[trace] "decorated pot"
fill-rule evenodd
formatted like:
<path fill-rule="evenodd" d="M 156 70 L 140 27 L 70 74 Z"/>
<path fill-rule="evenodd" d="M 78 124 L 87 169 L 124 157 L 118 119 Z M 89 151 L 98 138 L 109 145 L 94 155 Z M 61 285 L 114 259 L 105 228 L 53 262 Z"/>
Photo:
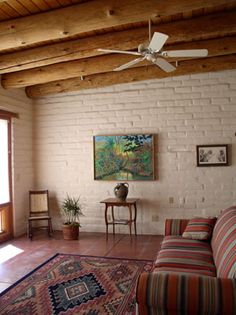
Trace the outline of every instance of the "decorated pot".
<path fill-rule="evenodd" d="M 114 193 L 117 199 L 122 200 L 120 201 L 125 201 L 128 194 L 128 190 L 129 184 L 125 182 L 126 183 L 118 183 L 114 189 Z"/>

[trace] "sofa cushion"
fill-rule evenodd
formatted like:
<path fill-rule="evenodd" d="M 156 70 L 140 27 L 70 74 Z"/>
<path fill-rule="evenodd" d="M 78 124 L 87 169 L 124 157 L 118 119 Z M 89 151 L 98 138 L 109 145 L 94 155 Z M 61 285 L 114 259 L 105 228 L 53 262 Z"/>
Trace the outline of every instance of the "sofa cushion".
<path fill-rule="evenodd" d="M 189 221 L 190 220 L 184 219 L 166 219 L 165 224 L 165 236 L 174 235 L 182 235 Z"/>
<path fill-rule="evenodd" d="M 185 239 L 180 236 L 168 236 L 164 238 L 161 249 L 159 253 L 155 262 L 155 268 L 166 268 L 170 271 L 171 267 L 175 272 L 178 268 L 180 271 L 187 270 L 185 271 L 191 270 L 196 271 L 198 270 L 200 274 L 205 274 L 213 276 L 217 275 L 213 259 L 211 248 L 209 243 L 197 240 Z"/>
<path fill-rule="evenodd" d="M 188 223 L 182 236 L 185 238 L 188 238 L 198 240 L 207 240 L 211 239 L 213 229 L 216 222 L 216 218 L 192 218 Z"/>
<path fill-rule="evenodd" d="M 204 276 L 215 276 L 217 275 L 210 270 L 189 269 L 183 268 L 174 268 L 173 266 L 167 267 L 162 267 L 154 266 L 153 270 L 151 271 L 155 272 L 164 273 L 168 273 L 187 274 L 194 274 Z M 192 268 L 194 268 L 193 266 Z"/>
<path fill-rule="evenodd" d="M 224 278 L 236 278 L 236 206 L 234 206 L 224 210 L 219 216 L 216 223 L 215 227 L 213 231 L 212 242 L 212 247 L 215 264 L 217 268 L 217 277 Z"/>

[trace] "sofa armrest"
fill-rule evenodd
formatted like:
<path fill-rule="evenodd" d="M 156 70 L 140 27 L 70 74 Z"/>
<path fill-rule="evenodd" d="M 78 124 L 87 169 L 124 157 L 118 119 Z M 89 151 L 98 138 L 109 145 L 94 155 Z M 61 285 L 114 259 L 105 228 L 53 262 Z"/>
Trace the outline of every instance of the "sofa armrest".
<path fill-rule="evenodd" d="M 138 305 L 138 314 L 141 315 L 153 314 L 158 315 L 173 315 L 177 314 L 200 315 L 231 315 L 236 314 L 236 279 L 227 279 L 204 276 L 172 273 L 145 272 L 140 275 L 137 286 L 136 297 Z"/>
<path fill-rule="evenodd" d="M 182 235 L 189 221 L 190 220 L 184 219 L 166 219 L 165 224 L 165 236 L 174 235 Z"/>

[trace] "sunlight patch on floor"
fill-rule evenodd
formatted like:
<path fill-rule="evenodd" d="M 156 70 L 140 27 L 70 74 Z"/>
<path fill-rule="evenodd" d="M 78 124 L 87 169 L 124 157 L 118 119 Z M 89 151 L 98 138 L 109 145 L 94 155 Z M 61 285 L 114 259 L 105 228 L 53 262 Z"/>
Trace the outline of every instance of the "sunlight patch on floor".
<path fill-rule="evenodd" d="M 6 245 L 8 246 L 5 246 L 1 248 L 0 249 L 0 263 L 6 262 L 8 260 L 14 257 L 23 252 L 23 250 L 15 246 L 11 245 Z"/>

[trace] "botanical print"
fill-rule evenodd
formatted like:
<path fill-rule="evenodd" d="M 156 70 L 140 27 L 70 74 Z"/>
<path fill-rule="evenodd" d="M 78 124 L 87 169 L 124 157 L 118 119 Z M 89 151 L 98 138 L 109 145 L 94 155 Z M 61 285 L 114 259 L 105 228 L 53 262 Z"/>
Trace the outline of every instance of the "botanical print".
<path fill-rule="evenodd" d="M 153 135 L 137 134 L 139 135 L 100 136 L 94 136 L 94 167 L 95 179 L 100 180 L 154 180 L 153 163 Z"/>

